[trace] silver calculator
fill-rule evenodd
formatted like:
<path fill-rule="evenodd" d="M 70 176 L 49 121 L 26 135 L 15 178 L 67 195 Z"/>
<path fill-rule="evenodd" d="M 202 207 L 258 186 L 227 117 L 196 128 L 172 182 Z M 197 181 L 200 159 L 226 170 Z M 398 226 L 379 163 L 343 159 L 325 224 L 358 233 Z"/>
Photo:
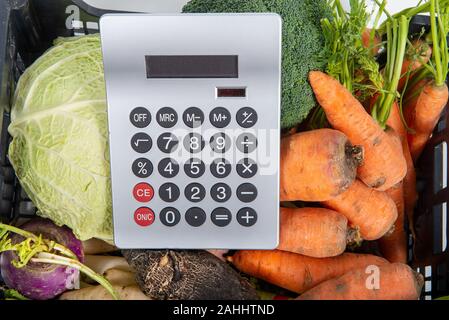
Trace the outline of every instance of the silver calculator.
<path fill-rule="evenodd" d="M 108 14 L 101 18 L 100 25 L 107 95 L 113 207 L 114 241 L 119 248 L 178 249 L 273 249 L 278 246 L 279 228 L 279 167 L 282 21 L 277 14 L 178 14 L 164 15 L 142 14 Z"/>

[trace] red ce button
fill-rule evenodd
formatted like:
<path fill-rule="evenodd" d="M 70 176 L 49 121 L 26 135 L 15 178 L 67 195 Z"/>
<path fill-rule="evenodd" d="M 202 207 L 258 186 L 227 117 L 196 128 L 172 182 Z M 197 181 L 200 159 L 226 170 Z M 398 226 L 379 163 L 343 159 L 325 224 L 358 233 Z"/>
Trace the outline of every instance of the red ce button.
<path fill-rule="evenodd" d="M 136 200 L 140 202 L 148 202 L 152 199 L 154 195 L 154 191 L 152 187 L 147 183 L 139 183 L 134 187 L 133 191 L 133 195 Z"/>
<path fill-rule="evenodd" d="M 134 219 L 137 224 L 143 227 L 145 227 L 149 226 L 154 223 L 155 217 L 154 212 L 150 209 L 146 207 L 141 207 L 136 210 L 134 214 Z"/>

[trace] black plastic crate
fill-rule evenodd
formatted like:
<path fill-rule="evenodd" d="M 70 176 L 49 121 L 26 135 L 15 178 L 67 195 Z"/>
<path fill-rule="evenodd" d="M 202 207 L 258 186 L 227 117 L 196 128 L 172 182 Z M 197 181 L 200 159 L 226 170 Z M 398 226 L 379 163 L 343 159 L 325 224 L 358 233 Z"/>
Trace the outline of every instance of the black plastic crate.
<path fill-rule="evenodd" d="M 0 221 L 12 222 L 19 218 L 29 218 L 35 214 L 35 208 L 21 188 L 8 161 L 7 154 L 10 137 L 7 132 L 11 99 L 16 82 L 24 70 L 51 45 L 53 40 L 59 36 L 69 36 L 94 33 L 98 32 L 98 20 L 103 13 L 112 12 L 91 7 L 80 0 L 0 0 Z M 423 293 L 424 300 L 449 295 L 449 223 L 448 214 L 449 190 L 448 186 L 449 156 L 448 150 L 449 138 L 449 112 L 445 112 L 432 138 L 426 148 L 417 168 L 419 197 L 415 213 L 416 238 L 414 245 L 410 239 L 409 264 L 425 276 L 426 281 Z M 414 18 L 410 29 L 417 33 L 423 28 L 428 28 L 427 18 Z"/>

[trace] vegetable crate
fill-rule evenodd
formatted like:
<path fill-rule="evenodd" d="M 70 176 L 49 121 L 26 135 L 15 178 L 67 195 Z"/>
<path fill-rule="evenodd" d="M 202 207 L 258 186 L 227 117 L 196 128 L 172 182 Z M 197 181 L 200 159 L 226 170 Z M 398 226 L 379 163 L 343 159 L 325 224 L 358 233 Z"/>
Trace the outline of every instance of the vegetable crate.
<path fill-rule="evenodd" d="M 28 218 L 34 216 L 36 210 L 32 203 L 22 190 L 8 159 L 7 153 L 10 140 L 8 132 L 9 116 L 15 86 L 22 72 L 38 57 L 51 46 L 54 39 L 59 36 L 70 36 L 94 33 L 98 32 L 100 16 L 110 11 L 92 7 L 80 0 L 0 0 L 0 221 L 5 222 L 13 222 L 20 218 Z M 422 299 L 432 299 L 449 294 L 449 231 L 448 208 L 449 197 L 448 176 L 449 112 L 445 111 L 418 164 L 418 186 L 419 198 L 415 212 L 414 221 L 415 236 L 409 235 L 409 264 L 423 274 L 426 280 Z M 423 19 L 414 19 L 412 29 L 420 28 L 423 24 Z"/>

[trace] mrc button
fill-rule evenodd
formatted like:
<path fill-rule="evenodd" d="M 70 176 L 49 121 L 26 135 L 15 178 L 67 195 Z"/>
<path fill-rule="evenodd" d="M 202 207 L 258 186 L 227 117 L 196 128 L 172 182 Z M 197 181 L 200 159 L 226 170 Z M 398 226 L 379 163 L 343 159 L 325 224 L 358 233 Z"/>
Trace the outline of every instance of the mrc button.
<path fill-rule="evenodd" d="M 137 224 L 143 227 L 145 227 L 149 226 L 154 223 L 155 217 L 154 212 L 150 209 L 146 207 L 140 207 L 135 211 L 134 215 L 134 219 Z"/>
<path fill-rule="evenodd" d="M 140 202 L 150 202 L 154 195 L 154 191 L 152 187 L 147 183 L 139 183 L 134 187 L 133 191 L 133 195 L 136 200 Z"/>
<path fill-rule="evenodd" d="M 156 115 L 156 119 L 159 125 L 164 128 L 171 128 L 175 126 L 178 120 L 178 116 L 175 110 L 169 107 L 164 107 L 159 110 Z"/>
<path fill-rule="evenodd" d="M 144 128 L 148 126 L 151 122 L 151 115 L 149 111 L 145 108 L 141 107 L 136 107 L 138 108 L 133 109 L 131 113 L 130 114 L 130 120 L 133 125 L 138 128 Z"/>

